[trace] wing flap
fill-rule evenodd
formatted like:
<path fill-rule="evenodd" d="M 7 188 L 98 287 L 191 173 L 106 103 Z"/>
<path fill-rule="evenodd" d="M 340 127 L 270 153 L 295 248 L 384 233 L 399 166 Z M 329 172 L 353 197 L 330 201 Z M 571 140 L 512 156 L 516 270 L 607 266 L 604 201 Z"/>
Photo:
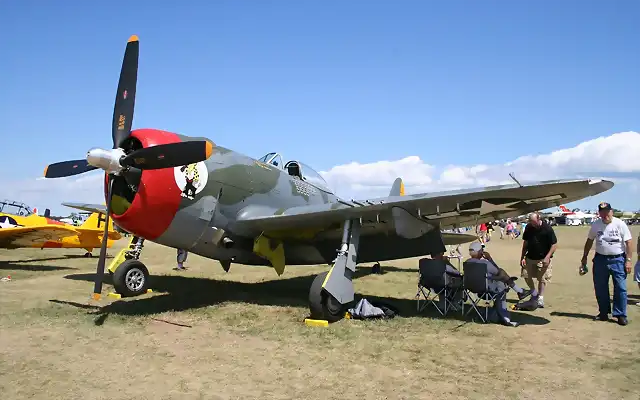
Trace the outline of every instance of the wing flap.
<path fill-rule="evenodd" d="M 263 231 L 301 229 L 328 227 L 348 219 L 361 218 L 365 221 L 393 220 L 392 209 L 397 206 L 418 219 L 436 225 L 443 229 L 458 226 L 466 226 L 495 219 L 512 217 L 582 199 L 609 190 L 613 185 L 612 181 L 585 179 L 581 180 L 547 181 L 520 186 L 515 184 L 455 191 L 396 196 L 369 200 L 294 207 L 278 212 L 273 212 L 269 209 L 247 207 L 240 212 L 234 226 L 243 230 L 259 230 Z"/>

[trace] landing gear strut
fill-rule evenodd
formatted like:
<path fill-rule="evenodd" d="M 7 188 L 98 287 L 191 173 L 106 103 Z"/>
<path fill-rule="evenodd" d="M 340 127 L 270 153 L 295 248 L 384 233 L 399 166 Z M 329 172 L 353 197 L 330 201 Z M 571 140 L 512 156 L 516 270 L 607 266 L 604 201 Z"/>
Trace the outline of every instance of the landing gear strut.
<path fill-rule="evenodd" d="M 329 271 L 319 274 L 314 280 L 311 286 L 309 296 L 311 318 L 333 322 L 343 319 L 347 305 L 354 300 L 354 291 L 352 277 L 355 272 L 360 231 L 360 220 L 348 220 L 344 223 L 342 243 L 335 260 Z"/>
<path fill-rule="evenodd" d="M 111 275 L 115 291 L 123 297 L 131 297 L 140 295 L 147 292 L 149 279 L 149 272 L 145 265 L 139 260 L 144 241 L 144 238 L 133 236 L 129 244 L 129 248 L 121 250 L 108 269 Z"/>

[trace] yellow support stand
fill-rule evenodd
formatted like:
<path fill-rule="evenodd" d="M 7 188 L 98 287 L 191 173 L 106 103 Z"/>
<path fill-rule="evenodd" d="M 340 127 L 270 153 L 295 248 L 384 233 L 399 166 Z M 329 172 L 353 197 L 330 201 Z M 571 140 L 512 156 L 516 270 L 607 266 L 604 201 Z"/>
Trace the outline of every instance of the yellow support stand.
<path fill-rule="evenodd" d="M 307 326 L 320 327 L 328 327 L 329 324 L 328 321 L 324 320 L 320 320 L 308 319 L 309 318 L 305 319 L 305 323 Z"/>
<path fill-rule="evenodd" d="M 307 326 L 320 327 L 327 327 L 329 326 L 329 322 L 325 320 L 316 320 L 307 318 L 304 321 Z M 347 319 L 352 319 L 351 313 L 347 312 L 346 311 L 344 318 Z"/>
<path fill-rule="evenodd" d="M 122 296 L 120 294 L 112 292 L 110 292 L 106 295 L 108 296 L 117 299 L 121 299 Z M 146 293 L 149 294 L 149 293 L 153 293 L 152 289 L 147 289 Z"/>

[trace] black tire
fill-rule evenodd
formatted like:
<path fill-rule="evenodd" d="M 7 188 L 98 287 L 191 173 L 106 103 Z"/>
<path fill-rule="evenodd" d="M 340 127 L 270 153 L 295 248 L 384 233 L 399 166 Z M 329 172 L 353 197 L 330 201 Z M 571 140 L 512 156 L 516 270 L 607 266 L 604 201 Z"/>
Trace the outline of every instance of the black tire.
<path fill-rule="evenodd" d="M 117 293 L 124 297 L 131 297 L 140 295 L 146 293 L 148 286 L 149 278 L 149 274 L 148 270 L 144 264 L 137 260 L 126 260 L 117 267 L 112 277 L 114 287 Z"/>
<path fill-rule="evenodd" d="M 372 266 L 371 270 L 372 274 L 382 274 L 382 268 L 380 264 L 381 263 L 376 263 Z"/>
<path fill-rule="evenodd" d="M 312 283 L 309 294 L 310 319 L 325 320 L 329 322 L 334 322 L 338 321 L 344 317 L 346 306 L 340 304 L 337 299 L 336 299 L 322 288 L 322 285 L 328 273 L 329 272 L 325 272 L 316 276 L 316 277 Z"/>

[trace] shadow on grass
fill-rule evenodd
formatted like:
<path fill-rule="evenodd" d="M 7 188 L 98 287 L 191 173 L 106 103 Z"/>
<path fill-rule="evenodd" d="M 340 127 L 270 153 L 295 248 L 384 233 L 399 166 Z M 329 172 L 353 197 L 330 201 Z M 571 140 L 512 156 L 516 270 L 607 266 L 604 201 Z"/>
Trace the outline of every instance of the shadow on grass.
<path fill-rule="evenodd" d="M 406 272 L 418 274 L 418 268 L 407 268 L 397 267 L 390 265 L 381 265 L 381 272 L 377 274 L 372 273 L 372 266 L 364 266 L 358 265 L 356 271 L 355 276 L 358 277 L 369 275 L 384 275 L 388 272 Z"/>
<path fill-rule="evenodd" d="M 158 314 L 170 311 L 182 311 L 206 307 L 227 302 L 237 302 L 268 306 L 294 307 L 307 309 L 309 288 L 316 275 L 305 276 L 254 283 L 249 283 L 170 275 L 150 276 L 149 287 L 159 294 L 149 297 L 133 298 L 117 301 L 94 310 L 99 316 L 96 325 L 102 324 L 106 318 L 103 314 L 114 314 L 126 316 L 138 316 Z M 367 295 L 366 299 L 375 304 L 385 304 L 398 311 L 400 317 L 427 317 L 444 318 L 431 307 L 418 314 L 416 300 L 410 299 L 371 296 Z M 522 324 L 541 325 L 548 323 L 548 319 L 528 314 L 511 311 L 512 319 Z M 63 278 L 92 282 L 95 274 L 88 273 L 67 275 Z M 446 318 L 457 319 L 461 321 L 470 320 L 469 316 L 463 317 L 459 311 L 448 314 Z M 353 307 L 363 296 L 356 293 L 354 302 L 348 306 Z M 111 284 L 111 276 L 105 275 L 105 283 Z M 51 302 L 63 303 L 76 306 L 74 303 L 57 300 Z M 81 305 L 83 309 L 94 306 Z"/>
<path fill-rule="evenodd" d="M 97 261 L 98 258 L 95 256 L 91 258 L 76 254 L 68 254 L 62 256 L 28 259 L 5 261 L 0 261 L 0 270 L 15 270 L 40 272 L 47 271 L 70 270 L 77 270 L 77 268 L 52 265 L 36 264 L 30 264 L 33 263 L 39 263 L 45 261 L 54 261 L 74 259 L 84 259 Z M 107 258 L 113 258 L 113 256 L 107 255 Z"/>
<path fill-rule="evenodd" d="M 0 264 L 0 270 L 13 270 L 41 272 L 47 271 L 70 270 L 75 270 L 78 268 L 68 267 L 56 266 L 37 264 L 23 264 L 24 261 L 8 262 L 2 261 Z"/>
<path fill-rule="evenodd" d="M 566 317 L 573 318 L 586 319 L 593 320 L 594 316 L 589 314 L 581 313 L 561 312 L 554 311 L 550 313 L 550 315 L 555 316 Z"/>

